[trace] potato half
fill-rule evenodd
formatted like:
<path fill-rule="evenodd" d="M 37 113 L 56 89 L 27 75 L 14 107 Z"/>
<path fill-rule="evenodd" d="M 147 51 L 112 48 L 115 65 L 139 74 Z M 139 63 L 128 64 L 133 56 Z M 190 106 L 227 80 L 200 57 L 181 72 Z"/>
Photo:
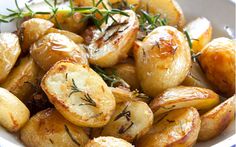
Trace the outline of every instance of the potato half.
<path fill-rule="evenodd" d="M 200 125 L 201 121 L 198 113 L 196 109 L 191 107 L 189 108 L 185 108 L 171 111 L 166 115 L 158 122 L 157 122 L 149 132 L 138 140 L 136 144 L 137 147 L 157 147 L 161 146 L 162 147 L 166 146 L 181 147 L 190 147 L 194 145 L 197 139 L 198 134 L 200 129 Z"/>
<path fill-rule="evenodd" d="M 30 114 L 30 113 L 26 106 L 14 95 L 7 90 L 3 88 L 0 88 L 0 125 L 1 125 L 9 131 L 12 132 L 16 132 L 28 121 Z"/>
<path fill-rule="evenodd" d="M 139 101 L 132 101 L 128 102 L 122 103 L 117 104 L 116 110 L 112 117 L 110 121 L 107 125 L 102 128 L 101 135 L 104 136 L 112 136 L 116 137 L 121 138 L 130 142 L 134 141 L 133 140 L 138 138 L 145 134 L 151 127 L 153 122 L 153 114 L 151 110 L 146 103 Z"/>
<path fill-rule="evenodd" d="M 38 65 L 43 69 L 46 71 L 50 69 L 56 62 L 61 60 L 64 59 L 71 59 L 86 65 L 88 64 L 87 55 L 83 47 L 77 45 L 71 40 L 67 37 L 63 35 L 56 33 L 49 33 L 33 44 L 30 49 L 30 53 L 33 58 Z"/>
<path fill-rule="evenodd" d="M 117 14 L 116 14 L 112 17 L 118 22 L 114 22 L 114 20 L 110 18 L 109 17 L 107 25 L 105 22 L 101 27 L 101 30 L 97 29 L 93 31 L 93 36 L 92 40 L 88 46 L 87 47 L 89 54 L 89 63 L 97 65 L 101 67 L 111 67 L 116 64 L 123 59 L 126 58 L 129 51 L 133 45 L 134 42 L 138 31 L 139 23 L 138 19 L 134 11 L 129 10 L 123 11 L 129 15 L 129 17 L 123 15 Z"/>
<path fill-rule="evenodd" d="M 145 38 L 143 42 L 136 42 L 134 49 L 134 56 L 136 64 L 136 70 L 139 81 L 140 79 L 141 86 L 144 92 L 148 95 L 154 97 L 163 91 L 167 89 L 181 84 L 187 75 L 190 69 L 191 63 L 191 59 L 190 50 L 187 42 L 183 34 L 174 27 L 167 26 L 163 26 L 155 29 Z"/>
<path fill-rule="evenodd" d="M 197 53 L 201 52 L 201 51 L 204 47 L 206 45 L 211 41 L 212 35 L 212 28 L 211 24 L 209 20 L 203 17 L 200 17 L 186 25 L 184 29 L 186 31 L 187 31 L 191 39 L 192 45 L 192 51 L 197 54 Z"/>
<path fill-rule="evenodd" d="M 195 87 L 190 87 L 178 86 L 180 87 L 171 88 L 163 92 L 163 93 L 156 97 L 154 99 L 150 104 L 150 106 L 155 115 L 156 116 L 160 116 L 159 115 L 172 110 L 182 108 L 190 107 L 194 107 L 199 110 L 200 113 L 205 112 L 211 109 L 216 106 L 220 103 L 219 97 L 216 93 L 211 90 L 203 88 Z"/>
<path fill-rule="evenodd" d="M 122 139 L 108 136 L 109 137 L 101 137 L 95 138 L 87 143 L 85 146 L 86 147 L 133 147 L 133 145 L 126 141 Z"/>
<path fill-rule="evenodd" d="M 38 40 L 45 34 L 48 29 L 53 27 L 54 25 L 54 24 L 47 20 L 38 18 L 33 18 L 31 19 L 26 21 L 21 24 L 21 30 L 20 30 L 22 35 L 23 35 L 22 43 L 21 45 L 23 52 L 27 52 L 29 48 L 32 44 Z"/>
<path fill-rule="evenodd" d="M 221 92 L 227 96 L 232 96 L 235 92 L 235 80 L 236 72 L 235 74 L 236 65 L 235 61 L 236 51 L 236 44 L 235 40 L 231 40 L 227 38 L 219 38 L 212 40 L 203 50 L 199 58 L 200 63 L 206 75 L 210 82 L 214 84 Z"/>
<path fill-rule="evenodd" d="M 185 24 L 185 20 L 183 12 L 181 8 L 177 2 L 175 1 L 177 0 L 141 0 L 141 4 L 140 9 L 143 9 L 149 12 L 154 15 L 161 14 L 161 17 L 167 19 L 168 25 L 175 26 L 176 26 L 181 29 Z"/>
<path fill-rule="evenodd" d="M 103 126 L 108 123 L 115 108 L 115 99 L 111 91 L 106 84 L 99 75 L 86 65 L 82 65 L 71 61 L 59 61 L 47 72 L 42 81 L 41 86 L 51 102 L 62 115 L 68 120 L 76 125 L 90 127 L 99 127 Z"/>
<path fill-rule="evenodd" d="M 26 57 L 22 58 L 19 65 L 14 68 L 13 69 L 10 73 L 8 77 L 6 79 L 4 83 L 0 84 L 0 86 L 8 90 L 12 93 L 22 101 L 24 102 L 33 94 L 34 90 L 32 85 L 36 85 L 39 79 L 38 78 L 40 77 L 38 77 L 41 70 L 38 66 L 29 55 Z"/>
<path fill-rule="evenodd" d="M 211 110 L 205 114 L 201 116 L 201 127 L 198 138 L 199 141 L 206 141 L 211 139 L 221 134 L 224 130 L 230 123 L 234 118 L 235 110 L 235 94 L 234 96 L 230 98 L 221 104 Z"/>
<path fill-rule="evenodd" d="M 85 132 L 84 133 L 83 129 L 74 125 L 68 121 L 59 113 L 54 109 L 53 108 L 49 108 L 40 112 L 39 112 L 31 118 L 25 126 L 21 129 L 20 134 L 20 138 L 26 146 L 31 147 L 66 147 L 64 146 L 70 147 L 74 147 L 83 146 L 87 143 L 89 139 Z"/>
<path fill-rule="evenodd" d="M 4 80 L 8 75 L 15 64 L 21 52 L 21 50 L 18 37 L 14 34 L 10 33 L 0 33 L 0 70 L 0 82 L 3 82 Z"/>

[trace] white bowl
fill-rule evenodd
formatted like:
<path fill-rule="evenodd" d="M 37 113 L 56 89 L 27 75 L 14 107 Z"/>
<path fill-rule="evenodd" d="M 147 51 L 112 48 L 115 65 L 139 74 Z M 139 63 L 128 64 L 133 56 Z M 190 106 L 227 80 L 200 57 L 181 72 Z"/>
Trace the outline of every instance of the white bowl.
<path fill-rule="evenodd" d="M 230 27 L 233 33 L 231 34 L 235 36 L 235 4 L 236 4 L 235 0 L 177 0 L 182 8 L 188 22 L 198 17 L 205 17 L 209 19 L 213 25 L 213 34 L 214 38 L 219 37 L 230 37 L 223 27 L 227 26 Z M 235 124 L 235 120 L 221 135 L 209 141 L 196 144 L 196 147 L 207 147 L 211 146 L 218 147 L 231 147 L 236 145 Z M 23 145 L 16 136 L 7 132 L 2 128 L 0 126 L 0 147 L 22 147 Z M 14 0 L 0 0 L 0 14 L 7 13 L 6 8 L 10 8 L 15 9 Z M 11 32 L 15 30 L 15 24 L 1 24 L 0 28 L 2 32 Z M 24 2 L 28 0 L 18 0 L 20 6 L 24 6 Z"/>

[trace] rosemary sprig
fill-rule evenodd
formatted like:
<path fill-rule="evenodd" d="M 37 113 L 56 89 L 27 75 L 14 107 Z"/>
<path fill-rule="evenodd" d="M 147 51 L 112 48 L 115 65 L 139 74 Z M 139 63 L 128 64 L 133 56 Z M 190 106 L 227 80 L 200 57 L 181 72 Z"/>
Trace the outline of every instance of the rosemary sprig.
<path fill-rule="evenodd" d="M 74 79 L 72 79 L 72 82 L 71 91 L 69 95 L 69 98 L 72 94 L 76 93 L 81 92 L 83 91 L 80 90 L 79 89 L 76 85 Z M 67 77 L 67 76 L 66 75 L 66 77 Z"/>
<path fill-rule="evenodd" d="M 130 123 L 128 126 L 128 127 L 125 128 L 125 125 L 122 125 L 118 131 L 119 134 L 123 134 L 129 130 L 134 124 L 131 120 Z"/>
<path fill-rule="evenodd" d="M 65 130 L 71 139 L 76 145 L 80 146 L 81 145 L 74 137 L 71 133 L 68 127 L 66 126 L 68 125 L 64 125 Z"/>
<path fill-rule="evenodd" d="M 127 111 L 127 109 L 129 105 L 127 105 L 120 114 L 119 114 L 115 117 L 114 121 L 116 121 L 122 117 L 125 117 L 127 121 L 130 121 L 131 113 L 130 111 Z"/>
<path fill-rule="evenodd" d="M 113 4 L 110 4 L 111 6 L 120 10 L 128 10 L 126 9 L 134 10 L 134 8 L 136 5 L 129 4 L 127 1 L 128 0 L 123 0 L 119 1 Z"/>
<path fill-rule="evenodd" d="M 96 72 L 99 74 L 108 85 L 108 86 L 113 87 L 116 85 L 121 85 L 121 86 L 129 88 L 130 87 L 129 84 L 126 83 L 123 79 L 116 75 L 116 73 L 114 72 L 111 74 L 109 74 L 101 68 L 97 66 L 93 66 L 93 68 L 95 71 Z"/>
<path fill-rule="evenodd" d="M 84 98 L 80 98 L 83 100 L 87 102 L 88 103 L 83 103 L 78 106 L 87 105 L 88 105 L 96 107 L 96 105 L 95 101 L 91 98 L 89 94 L 86 93 L 84 96 Z"/>

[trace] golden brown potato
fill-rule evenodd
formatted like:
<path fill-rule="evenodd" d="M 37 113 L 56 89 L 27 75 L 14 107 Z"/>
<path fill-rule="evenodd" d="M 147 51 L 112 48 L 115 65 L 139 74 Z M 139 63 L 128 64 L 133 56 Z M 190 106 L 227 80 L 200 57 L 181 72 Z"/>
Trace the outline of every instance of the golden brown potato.
<path fill-rule="evenodd" d="M 145 38 L 143 42 L 136 42 L 134 49 L 134 56 L 136 64 L 136 70 L 139 81 L 140 79 L 141 86 L 144 92 L 148 95 L 154 97 L 163 91 L 167 89 L 181 84 L 187 75 L 189 71 L 191 64 L 191 59 L 190 50 L 187 42 L 185 39 L 184 35 L 175 28 L 168 26 L 163 26 L 155 29 Z"/>
<path fill-rule="evenodd" d="M 87 143 L 85 146 L 86 147 L 133 147 L 132 144 L 131 144 L 128 142 L 122 139 L 113 137 L 97 137 L 99 138 L 95 138 Z"/>
<path fill-rule="evenodd" d="M 112 7 L 119 9 L 127 9 L 127 6 L 133 9 L 133 10 L 137 10 L 140 6 L 141 2 L 141 0 L 108 0 L 111 5 L 112 3 Z"/>
<path fill-rule="evenodd" d="M 29 147 L 65 147 L 65 146 L 70 147 L 84 146 L 88 141 L 89 139 L 85 132 L 84 133 L 83 129 L 74 125 L 61 116 L 55 109 L 51 108 L 39 112 L 31 118 L 25 126 L 21 129 L 20 133 L 20 137 L 24 144 Z"/>
<path fill-rule="evenodd" d="M 37 18 L 33 18 L 31 19 L 26 21 L 21 24 L 21 29 L 23 37 L 21 46 L 23 51 L 23 52 L 27 52 L 29 48 L 32 44 L 38 40 L 45 34 L 48 29 L 53 27 L 53 23 L 47 20 Z"/>
<path fill-rule="evenodd" d="M 155 115 L 156 116 L 175 109 L 190 107 L 194 107 L 199 110 L 200 113 L 205 112 L 211 109 L 220 103 L 219 96 L 214 92 L 208 89 L 196 87 L 190 87 L 178 86 L 180 87 L 171 88 L 163 92 L 163 93 L 156 97 L 154 99 L 150 104 L 150 106 Z"/>
<path fill-rule="evenodd" d="M 143 93 L 141 93 L 137 90 L 131 91 L 128 89 L 122 87 L 118 87 L 114 88 L 115 87 L 110 87 L 111 90 L 115 98 L 116 102 L 116 103 L 120 103 L 130 101 L 142 101 L 147 103 L 150 102 L 151 98 L 146 95 Z"/>
<path fill-rule="evenodd" d="M 83 47 L 81 46 L 76 45 L 75 43 L 65 36 L 57 33 L 49 33 L 33 44 L 30 49 L 30 53 L 33 58 L 38 65 L 43 69 L 46 71 L 51 67 L 58 61 L 62 60 L 63 59 L 70 59 L 80 63 L 83 64 L 87 65 L 88 63 L 87 59 L 87 55 Z"/>
<path fill-rule="evenodd" d="M 113 19 L 109 18 L 107 24 L 105 23 L 101 25 L 102 32 L 98 29 L 96 29 L 93 33 L 93 38 L 90 44 L 87 46 L 89 54 L 89 63 L 97 65 L 101 67 L 111 67 L 119 62 L 123 59 L 126 58 L 129 51 L 133 45 L 134 42 L 136 37 L 139 25 L 139 22 L 137 17 L 134 11 L 128 10 L 125 11 L 129 16 L 129 17 L 123 15 L 117 14 L 116 14 L 112 17 L 119 23 L 115 23 Z"/>
<path fill-rule="evenodd" d="M 161 17 L 166 18 L 168 23 L 168 25 L 175 26 L 176 26 L 181 29 L 185 24 L 185 20 L 184 15 L 182 11 L 182 10 L 179 5 L 176 1 L 177 0 L 141 0 L 141 9 L 147 10 L 152 14 L 154 15 L 161 14 Z"/>
<path fill-rule="evenodd" d="M 104 136 L 112 136 L 116 137 L 121 138 L 130 142 L 134 141 L 133 140 L 138 138 L 145 134 L 151 127 L 153 122 L 153 114 L 151 110 L 146 103 L 139 101 L 131 101 L 129 102 L 121 103 L 117 104 L 116 109 L 109 123 L 105 126 L 104 126 L 102 132 L 101 130 L 101 135 Z"/>
<path fill-rule="evenodd" d="M 188 24 L 187 25 L 184 29 L 186 31 L 187 31 L 191 39 L 192 45 L 192 51 L 197 54 L 198 53 L 203 49 L 205 45 L 211 41 L 212 35 L 212 27 L 210 21 L 203 17 L 200 17 L 193 21 Z"/>
<path fill-rule="evenodd" d="M 28 121 L 30 113 L 26 106 L 14 95 L 7 90 L 3 88 L 0 88 L 0 125 L 1 125 L 11 132 L 16 132 Z"/>
<path fill-rule="evenodd" d="M 199 141 L 205 141 L 213 138 L 221 134 L 224 130 L 230 123 L 234 118 L 235 108 L 234 110 L 235 104 L 235 94 L 234 96 L 230 98 L 221 104 L 211 110 L 205 114 L 201 116 L 201 127 L 198 138 Z"/>
<path fill-rule="evenodd" d="M 83 17 L 81 13 L 74 13 L 74 14 L 70 16 L 71 11 L 66 11 L 60 10 L 62 11 L 57 11 L 56 16 L 57 17 L 53 17 L 49 14 L 37 14 L 33 16 L 36 18 L 44 19 L 46 20 L 50 20 L 55 26 L 55 27 L 72 32 L 77 33 L 78 33 L 84 29 L 86 24 L 82 19 Z"/>
<path fill-rule="evenodd" d="M 227 96 L 232 96 L 235 92 L 235 78 L 236 74 L 235 73 L 236 65 L 235 61 L 236 51 L 236 44 L 235 40 L 231 40 L 226 38 L 217 38 L 212 41 L 203 49 L 202 53 L 199 58 L 200 62 L 201 65 L 206 75 L 210 82 L 212 82 L 221 92 Z"/>
<path fill-rule="evenodd" d="M 108 69 L 108 72 L 114 73 L 119 77 L 129 84 L 129 85 L 132 90 L 139 89 L 140 89 L 140 85 L 136 74 L 136 70 L 134 64 L 130 63 L 121 63 L 123 64 L 119 64 Z"/>
<path fill-rule="evenodd" d="M 115 108 L 115 99 L 111 91 L 101 77 L 88 66 L 73 62 L 69 61 L 59 61 L 50 69 L 44 77 L 41 83 L 41 86 L 51 102 L 62 115 L 68 120 L 76 125 L 88 127 L 99 127 L 103 126 L 108 123 Z"/>
<path fill-rule="evenodd" d="M 200 129 L 200 125 L 201 121 L 198 113 L 196 109 L 191 107 L 190 108 L 186 108 L 174 110 L 170 112 L 157 122 L 149 132 L 138 140 L 136 144 L 137 147 L 165 147 L 169 146 L 178 147 L 190 147 L 194 145 L 197 139 L 198 134 Z"/>
<path fill-rule="evenodd" d="M 21 52 L 21 47 L 20 49 L 19 41 L 18 37 L 14 34 L 10 33 L 0 33 L 0 70 L 0 82 L 4 82 L 3 81 L 7 76 L 10 72 L 17 60 Z"/>
<path fill-rule="evenodd" d="M 47 34 L 52 33 L 56 33 L 64 35 L 70 39 L 70 40 L 74 41 L 74 43 L 78 44 L 83 43 L 84 39 L 80 36 L 76 34 L 65 30 L 61 30 L 53 28 L 49 28 L 51 29 L 48 29 Z"/>
<path fill-rule="evenodd" d="M 32 86 L 37 84 L 38 76 L 38 75 L 41 69 L 38 66 L 33 60 L 31 57 L 26 57 L 22 59 L 19 65 L 14 68 L 6 79 L 4 83 L 0 84 L 0 87 L 2 87 L 8 90 L 12 93 L 22 101 L 24 102 L 33 94 L 34 90 Z"/>

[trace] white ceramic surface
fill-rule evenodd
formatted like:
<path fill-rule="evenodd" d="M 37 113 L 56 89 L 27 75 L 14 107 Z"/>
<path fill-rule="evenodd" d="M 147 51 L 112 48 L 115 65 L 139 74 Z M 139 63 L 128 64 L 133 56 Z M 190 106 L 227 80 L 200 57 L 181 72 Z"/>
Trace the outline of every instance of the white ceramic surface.
<path fill-rule="evenodd" d="M 213 25 L 214 33 L 214 38 L 219 37 L 226 36 L 224 37 L 229 37 L 229 36 L 224 29 L 225 26 L 229 26 L 232 30 L 234 37 L 235 35 L 235 10 L 235 6 L 236 0 L 177 0 L 182 8 L 186 17 L 187 21 L 190 21 L 198 17 L 205 17 L 209 19 Z M 230 147 L 236 144 L 235 125 L 235 120 L 221 135 L 214 139 L 210 141 L 196 144 L 196 147 L 208 147 L 212 146 L 217 147 Z M 21 147 L 23 146 L 17 138 L 16 135 L 13 135 L 7 132 L 2 128 L 0 126 L 0 147 Z M 0 0 L 0 15 L 8 12 L 4 9 L 9 8 L 15 9 L 14 0 Z M 15 29 L 14 24 L 1 24 L 0 27 L 1 31 L 4 32 L 14 31 Z M 26 0 L 18 0 L 20 6 L 23 6 Z"/>

